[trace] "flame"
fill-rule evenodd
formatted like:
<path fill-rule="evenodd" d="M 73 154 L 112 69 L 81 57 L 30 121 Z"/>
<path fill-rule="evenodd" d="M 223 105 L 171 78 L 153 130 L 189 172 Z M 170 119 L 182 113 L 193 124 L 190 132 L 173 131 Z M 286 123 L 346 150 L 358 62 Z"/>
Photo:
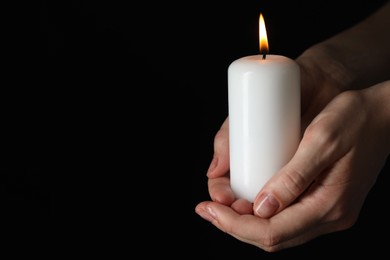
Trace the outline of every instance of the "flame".
<path fill-rule="evenodd" d="M 261 52 L 264 56 L 269 51 L 267 35 L 265 24 L 265 22 L 262 14 L 260 12 L 259 23 L 259 40 L 260 54 Z"/>

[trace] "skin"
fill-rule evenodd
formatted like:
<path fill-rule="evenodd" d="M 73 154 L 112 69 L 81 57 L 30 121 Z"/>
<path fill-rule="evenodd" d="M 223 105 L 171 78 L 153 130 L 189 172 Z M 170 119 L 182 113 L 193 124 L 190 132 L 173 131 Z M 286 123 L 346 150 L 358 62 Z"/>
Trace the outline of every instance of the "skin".
<path fill-rule="evenodd" d="M 269 252 L 274 252 L 302 244 L 321 235 L 347 229 L 354 225 L 367 195 L 374 184 L 390 153 L 390 47 L 390 35 L 387 28 L 390 23 L 390 1 L 378 11 L 357 25 L 308 49 L 295 60 L 301 67 L 302 109 L 302 138 L 295 155 L 280 171 L 271 178 L 258 194 L 253 204 L 243 199 L 236 199 L 230 187 L 229 174 L 229 164 L 228 117 L 214 138 L 214 156 L 207 173 L 209 193 L 212 200 L 200 202 L 195 208 L 195 212 L 221 230 L 246 243 L 251 244 Z"/>

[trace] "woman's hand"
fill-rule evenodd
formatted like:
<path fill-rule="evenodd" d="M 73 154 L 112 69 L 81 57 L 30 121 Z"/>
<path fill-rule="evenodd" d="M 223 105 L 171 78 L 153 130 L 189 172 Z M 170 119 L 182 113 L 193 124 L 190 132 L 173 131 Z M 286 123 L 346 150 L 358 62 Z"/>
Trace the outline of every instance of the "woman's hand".
<path fill-rule="evenodd" d="M 202 202 L 196 208 L 196 212 L 205 219 L 211 221 L 215 226 L 242 241 L 252 244 L 270 252 L 301 244 L 320 235 L 348 228 L 355 223 L 365 199 L 385 162 L 390 150 L 390 80 L 365 90 L 344 92 L 338 95 L 308 124 L 296 153 L 290 162 L 265 185 L 258 195 L 253 205 L 242 199 L 236 200 L 230 186 L 229 178 L 228 127 L 227 118 L 215 138 L 215 155 L 208 172 L 209 182 L 209 192 L 213 202 Z M 318 102 L 307 105 L 306 114 L 316 110 L 313 105 L 322 110 L 321 104 L 326 104 L 326 99 L 331 97 L 331 93 L 338 93 L 334 88 L 322 95 L 317 95 Z"/>

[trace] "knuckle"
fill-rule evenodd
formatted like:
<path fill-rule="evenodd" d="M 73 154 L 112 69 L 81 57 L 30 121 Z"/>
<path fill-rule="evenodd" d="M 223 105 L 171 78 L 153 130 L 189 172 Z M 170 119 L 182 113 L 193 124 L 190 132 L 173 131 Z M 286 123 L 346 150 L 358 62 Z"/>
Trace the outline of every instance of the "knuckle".
<path fill-rule="evenodd" d="M 282 181 L 284 188 L 284 190 L 288 192 L 291 197 L 294 198 L 301 194 L 306 188 L 308 183 L 308 181 L 304 174 L 304 173 L 301 172 L 295 169 L 288 169 L 283 176 Z"/>
<path fill-rule="evenodd" d="M 336 143 L 338 139 L 339 135 L 337 131 L 334 130 L 337 128 L 330 127 L 328 122 L 325 115 L 325 117 L 324 117 L 318 121 L 308 126 L 305 132 L 305 139 L 311 143 L 315 142 L 316 143 L 322 145 L 331 146 L 331 145 Z"/>
<path fill-rule="evenodd" d="M 338 231 L 345 230 L 350 228 L 356 224 L 358 218 L 358 214 L 345 208 L 340 207 L 338 208 L 333 210 L 328 214 L 326 218 L 328 223 L 332 223 L 332 224 L 337 232 Z"/>
<path fill-rule="evenodd" d="M 258 243 L 262 249 L 268 252 L 275 252 L 279 250 L 280 246 L 279 246 L 282 241 L 282 240 L 281 236 L 275 234 L 272 230 L 268 230 L 259 240 Z"/>
<path fill-rule="evenodd" d="M 339 138 L 342 134 L 341 131 L 344 131 L 342 127 L 334 127 L 333 123 L 329 122 L 334 119 L 330 119 L 326 114 L 324 117 L 308 126 L 305 132 L 304 137 L 302 141 L 305 145 L 305 147 L 317 147 L 316 156 L 313 158 L 328 158 L 338 152 L 343 151 L 343 140 Z"/>
<path fill-rule="evenodd" d="M 271 246 L 269 247 L 262 247 L 263 250 L 269 253 L 272 253 L 280 251 L 281 249 L 283 249 L 278 246 Z"/>
<path fill-rule="evenodd" d="M 347 102 L 349 103 L 358 105 L 362 103 L 363 101 L 363 97 L 361 93 L 362 92 L 350 90 L 349 91 L 345 91 L 340 94 L 339 98 L 344 100 L 343 101 L 343 102 Z"/>
<path fill-rule="evenodd" d="M 222 131 L 220 130 L 215 134 L 214 141 L 217 142 L 223 140 L 224 136 Z"/>
<path fill-rule="evenodd" d="M 219 130 L 216 134 L 214 138 L 214 142 L 215 146 L 221 146 L 226 144 L 228 140 L 226 135 L 225 131 L 221 130 Z"/>

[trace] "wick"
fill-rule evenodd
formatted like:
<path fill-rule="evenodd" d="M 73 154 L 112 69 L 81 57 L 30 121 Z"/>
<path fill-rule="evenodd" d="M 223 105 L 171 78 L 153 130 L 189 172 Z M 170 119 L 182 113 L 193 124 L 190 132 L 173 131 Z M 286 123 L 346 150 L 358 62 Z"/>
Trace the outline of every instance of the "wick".
<path fill-rule="evenodd" d="M 262 59 L 266 59 L 266 53 L 264 52 L 262 56 Z"/>

